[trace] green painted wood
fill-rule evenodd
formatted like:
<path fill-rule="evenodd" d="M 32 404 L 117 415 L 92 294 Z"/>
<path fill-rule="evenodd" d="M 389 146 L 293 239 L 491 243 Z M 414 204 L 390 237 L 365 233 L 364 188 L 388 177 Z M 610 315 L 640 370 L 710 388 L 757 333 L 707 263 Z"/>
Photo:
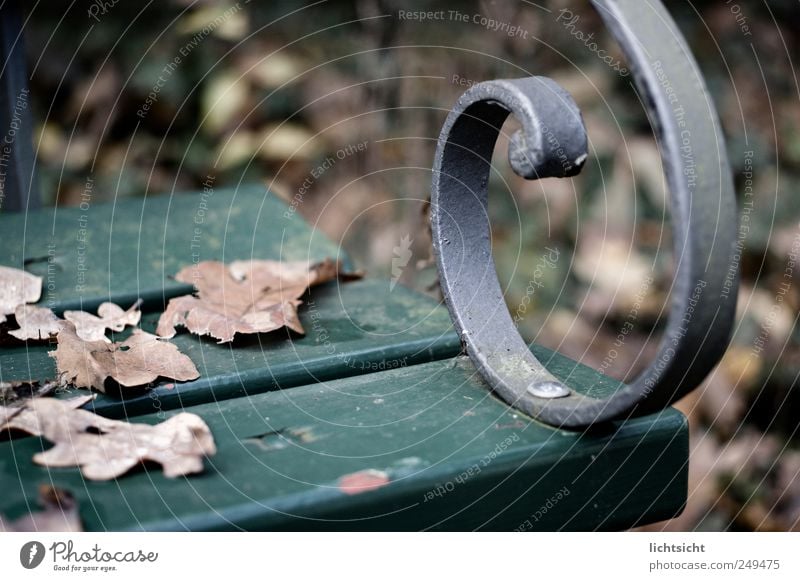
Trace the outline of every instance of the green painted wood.
<path fill-rule="evenodd" d="M 308 226 L 297 213 L 288 211 L 288 206 L 260 186 L 244 186 L 234 190 L 208 188 L 201 192 L 122 199 L 112 204 L 93 204 L 89 189 L 78 207 L 52 208 L 21 214 L 0 214 L 0 264 L 27 270 L 44 278 L 43 294 L 40 303 L 58 312 L 68 309 L 94 309 L 101 302 L 109 300 L 126 307 L 141 297 L 149 307 L 160 309 L 166 297 L 186 294 L 191 288 L 170 278 L 182 268 L 202 260 L 231 261 L 237 259 L 316 260 L 328 257 L 346 259 L 339 247 Z"/>
<path fill-rule="evenodd" d="M 124 400 L 119 393 L 99 396 L 94 405 L 97 412 L 110 417 L 123 417 L 149 413 L 338 378 L 417 364 L 454 356 L 460 352 L 460 343 L 451 326 L 447 311 L 433 300 L 400 286 L 391 289 L 389 280 L 365 280 L 347 283 L 331 283 L 312 289 L 300 311 L 300 317 L 306 331 L 305 337 L 282 331 L 240 339 L 231 344 L 223 344 L 182 331 L 171 341 L 194 361 L 201 376 L 198 380 L 177 384 L 167 380 L 161 382 L 152 390 L 126 390 Z M 19 344 L 15 347 L 0 349 L 0 381 L 27 380 L 34 379 L 43 381 L 56 376 L 54 361 L 48 354 L 56 346 Z M 154 333 L 159 314 L 145 314 L 140 327 Z"/>
<path fill-rule="evenodd" d="M 35 506 L 37 484 L 48 483 L 69 489 L 78 498 L 82 519 L 89 530 L 370 529 L 617 529 L 673 517 L 683 506 L 687 488 L 688 432 L 684 417 L 674 409 L 583 433 L 551 429 L 517 413 L 491 395 L 465 357 L 451 359 L 196 406 L 188 409 L 206 419 L 217 441 L 218 454 L 207 461 L 205 474 L 168 481 L 157 468 L 143 470 L 111 482 L 85 482 L 77 469 L 43 469 L 29 461 L 34 453 L 50 446 L 35 437 L 0 443 L 0 512 L 13 519 Z M 563 357 L 535 348 L 557 377 L 600 391 L 619 388 L 619 384 Z M 354 482 L 354 472 L 386 485 L 352 495 L 342 485 Z M 155 423 L 159 416 L 150 414 L 140 419 Z"/>
<path fill-rule="evenodd" d="M 686 497 L 688 438 L 684 417 L 672 410 L 581 434 L 550 429 L 518 414 L 490 395 L 466 358 L 452 358 L 461 348 L 444 309 L 432 301 L 386 281 L 368 280 L 347 284 L 333 283 L 313 290 L 300 314 L 308 334 L 304 337 L 273 333 L 222 345 L 184 333 L 173 339 L 197 364 L 202 379 L 178 385 L 166 383 L 132 397 L 100 396 L 94 405 L 97 412 L 114 417 L 142 414 L 136 421 L 156 422 L 184 407 L 207 420 L 220 448 L 202 476 L 165 480 L 158 469 L 141 470 L 112 483 L 85 482 L 76 469 L 47 470 L 31 464 L 32 453 L 50 446 L 35 437 L 0 443 L 0 512 L 11 519 L 35 507 L 38 484 L 50 483 L 70 489 L 78 498 L 83 519 L 89 529 L 510 529 L 613 529 L 668 518 L 680 510 Z M 292 260 L 337 256 L 338 248 L 307 226 L 281 202 L 259 187 L 127 200 L 111 205 L 93 205 L 89 196 L 84 207 L 0 216 L 1 264 L 25 268 L 46 278 L 42 303 L 58 312 L 71 308 L 92 309 L 106 299 L 125 306 L 142 296 L 147 310 L 159 311 L 166 299 L 191 290 L 168 277 L 197 260 L 257 258 Z M 0 351 L 0 380 L 48 378 L 55 372 L 46 346 L 4 346 Z M 536 346 L 534 352 L 561 380 L 599 397 L 619 388 L 618 382 Z M 348 495 L 341 485 L 353 474 L 388 480 L 387 484 L 369 492 Z M 142 327 L 152 331 L 158 312 L 144 316 Z"/>

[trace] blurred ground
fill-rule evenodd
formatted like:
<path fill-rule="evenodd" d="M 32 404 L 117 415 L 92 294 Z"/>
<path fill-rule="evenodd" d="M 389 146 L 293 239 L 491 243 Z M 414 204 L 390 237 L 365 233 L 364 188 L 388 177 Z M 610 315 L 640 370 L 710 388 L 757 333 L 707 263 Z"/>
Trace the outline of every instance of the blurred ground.
<path fill-rule="evenodd" d="M 437 295 L 426 218 L 433 145 L 449 106 L 474 81 L 531 74 L 550 75 L 571 92 L 582 109 L 589 133 L 591 154 L 582 175 L 573 179 L 526 182 L 514 176 L 505 163 L 505 144 L 498 145 L 492 199 L 495 257 L 513 315 L 519 315 L 522 334 L 619 378 L 635 374 L 653 355 L 671 277 L 669 211 L 659 156 L 649 126 L 618 51 L 587 3 L 506 1 L 405 3 L 371 0 L 309 4 L 282 2 L 199 2 L 176 0 L 160 2 L 37 2 L 26 25 L 41 185 L 47 204 L 78 204 L 90 178 L 93 201 L 201 188 L 208 180 L 219 186 L 260 180 L 293 204 L 298 213 L 338 241 L 373 275 L 398 278 L 401 283 Z M 795 59 L 800 53 L 796 24 L 800 11 L 798 1 L 670 1 L 669 6 L 700 62 L 723 121 L 740 202 L 751 206 L 749 230 L 741 229 L 743 279 L 737 328 L 730 352 L 704 386 L 678 405 L 690 418 L 692 437 L 690 500 L 682 517 L 651 529 L 800 530 L 800 443 L 798 439 L 800 350 L 797 317 L 800 300 L 794 270 L 800 247 L 800 206 L 793 197 L 800 184 L 800 103 Z M 402 18 L 399 10 L 445 10 L 445 20 Z M 634 328 L 621 347 L 614 345 L 621 328 L 630 322 Z"/>

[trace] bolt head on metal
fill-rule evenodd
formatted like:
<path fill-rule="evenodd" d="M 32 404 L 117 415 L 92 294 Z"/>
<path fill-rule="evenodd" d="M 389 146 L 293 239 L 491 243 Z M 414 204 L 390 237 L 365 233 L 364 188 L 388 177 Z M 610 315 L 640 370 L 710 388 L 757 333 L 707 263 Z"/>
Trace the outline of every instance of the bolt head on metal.
<path fill-rule="evenodd" d="M 528 386 L 527 391 L 530 394 L 536 397 L 554 399 L 568 396 L 571 392 L 567 387 L 560 383 L 551 381 L 544 381 L 540 382 L 535 382 Z"/>

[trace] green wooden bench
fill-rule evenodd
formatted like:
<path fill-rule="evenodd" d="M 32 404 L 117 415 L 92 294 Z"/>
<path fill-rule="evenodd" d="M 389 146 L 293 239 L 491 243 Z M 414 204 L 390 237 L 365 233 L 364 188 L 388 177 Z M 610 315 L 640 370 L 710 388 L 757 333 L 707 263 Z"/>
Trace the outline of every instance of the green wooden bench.
<path fill-rule="evenodd" d="M 456 334 L 446 308 L 429 298 L 376 278 L 313 288 L 300 311 L 305 337 L 281 331 L 223 345 L 182 332 L 172 340 L 197 366 L 201 378 L 187 383 L 163 382 L 148 390 L 100 395 L 89 405 L 97 414 L 153 424 L 185 409 L 205 419 L 219 448 L 200 474 L 173 479 L 146 465 L 114 481 L 86 481 L 77 468 L 46 469 L 30 459 L 51 445 L 36 436 L 0 440 L 0 515 L 11 521 L 37 510 L 40 485 L 53 485 L 74 494 L 83 525 L 88 530 L 381 529 L 583 530 L 622 529 L 673 517 L 683 509 L 687 494 L 688 432 L 685 418 L 672 408 L 615 422 L 636 402 L 658 410 L 696 385 L 722 353 L 735 301 L 713 310 L 720 286 L 735 297 L 736 284 L 730 270 L 735 225 L 732 186 L 719 127 L 702 94 L 702 78 L 661 5 L 625 0 L 592 0 L 633 66 L 635 82 L 657 124 L 676 204 L 675 254 L 704 258 L 681 262 L 678 290 L 689 291 L 698 275 L 708 279 L 687 333 L 667 327 L 684 349 L 649 376 L 660 389 L 622 384 L 544 348 L 517 342 L 518 354 L 538 376 L 535 386 L 519 366 L 496 365 L 515 345 L 501 326 L 478 324 L 491 317 L 464 299 L 479 295 L 495 310 L 503 303 L 496 281 L 445 271 L 442 286 L 464 334 Z M 152 331 L 169 298 L 192 291 L 171 277 L 181 269 L 203 260 L 299 260 L 332 257 L 354 267 L 342 249 L 311 228 L 262 186 L 127 199 L 98 205 L 88 197 L 76 208 L 39 209 L 30 132 L 30 107 L 14 112 L 14 98 L 28 88 L 20 36 L 22 20 L 13 1 L 0 6 L 0 48 L 5 64 L 0 81 L 0 124 L 18 123 L 17 137 L 3 152 L 8 169 L 0 200 L 0 265 L 26 269 L 45 280 L 40 304 L 60 313 L 71 308 L 92 311 L 105 300 L 126 307 L 142 299 L 142 328 Z M 573 174 L 586 159 L 584 129 L 568 97 L 540 78 L 482 83 L 467 91 L 446 121 L 434 167 L 432 229 L 440 263 L 457 264 L 464 257 L 482 273 L 491 262 L 485 207 L 488 164 L 502 120 L 512 111 L 521 120 L 528 137 L 512 139 L 511 166 L 524 178 Z M 4 342 L 0 347 L 0 381 L 47 380 L 56 375 L 50 346 Z M 686 122 L 692 127 L 697 163 L 690 178 L 681 168 L 678 134 Z M 549 142 L 544 158 L 535 146 L 547 123 L 573 157 L 556 164 L 565 151 Z M 533 420 L 528 411 L 556 426 L 564 418 L 591 429 L 560 430 Z M 466 245 L 452 244 L 460 227 L 471 233 Z M 462 338 L 481 366 L 480 373 L 463 353 Z M 587 405 L 574 417 L 563 412 L 576 402 Z M 672 109 L 672 97 L 679 97 L 689 113 Z M 595 409 L 616 393 L 612 407 Z M 460 220 L 447 222 L 448 207 Z M 684 292 L 676 306 L 693 298 Z M 548 104 L 549 93 L 563 97 Z"/>
<path fill-rule="evenodd" d="M 84 526 L 89 530 L 418 529 L 621 529 L 670 518 L 682 510 L 687 492 L 688 434 L 685 418 L 673 409 L 580 432 L 555 429 L 534 421 L 493 396 L 462 351 L 446 310 L 432 299 L 370 277 L 357 282 L 329 284 L 313 289 L 299 315 L 308 333 L 303 338 L 279 332 L 225 346 L 183 332 L 173 340 L 196 364 L 202 377 L 190 383 L 165 383 L 127 398 L 101 394 L 93 404 L 99 414 L 155 423 L 183 409 L 198 414 L 209 424 L 219 449 L 202 474 L 172 480 L 147 467 L 110 482 L 87 481 L 77 469 L 47 469 L 33 464 L 31 457 L 51 444 L 32 436 L 0 442 L 0 514 L 13 519 L 37 509 L 37 486 L 50 483 L 75 495 Z M 108 299 L 124 306 L 144 298 L 143 329 L 152 331 L 166 300 L 190 290 L 169 276 L 198 260 L 342 258 L 341 250 L 298 218 L 286 219 L 284 203 L 258 186 L 227 191 L 129 199 L 114 204 L 0 215 L 0 264 L 25 269 L 45 277 L 41 303 L 58 312 L 76 307 L 90 310 Z M 52 346 L 7 345 L 0 349 L 0 381 L 53 378 Z M 564 357 L 534 345 L 533 352 L 562 381 L 604 397 L 620 384 Z M 76 266 L 80 251 L 85 267 L 79 283 Z"/>

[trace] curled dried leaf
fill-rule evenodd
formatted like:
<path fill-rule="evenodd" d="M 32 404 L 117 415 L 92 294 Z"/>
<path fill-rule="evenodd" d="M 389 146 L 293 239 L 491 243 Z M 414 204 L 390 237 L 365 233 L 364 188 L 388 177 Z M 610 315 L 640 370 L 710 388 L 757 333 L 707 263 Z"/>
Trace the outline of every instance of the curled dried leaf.
<path fill-rule="evenodd" d="M 48 308 L 29 305 L 18 305 L 15 311 L 15 318 L 19 328 L 8 332 L 16 338 L 24 341 L 31 340 L 46 340 L 58 334 L 62 321 Z"/>
<path fill-rule="evenodd" d="M 42 278 L 21 270 L 0 265 L 0 323 L 6 322 L 7 315 L 15 313 L 16 308 L 20 305 L 37 302 L 41 298 Z"/>
<path fill-rule="evenodd" d="M 178 281 L 194 284 L 198 296 L 188 295 L 172 299 L 159 320 L 156 332 L 163 337 L 173 337 L 176 332 L 175 328 L 181 326 L 198 335 L 208 335 L 218 339 L 220 343 L 232 341 L 236 334 L 264 333 L 286 327 L 300 334 L 304 333 L 296 308 L 302 303 L 300 299 L 309 287 L 342 277 L 358 276 L 342 274 L 340 262 L 327 259 L 321 262 L 284 262 L 265 260 L 235 261 L 229 265 L 214 261 L 203 262 L 183 269 L 175 276 Z"/>
<path fill-rule="evenodd" d="M 72 385 L 105 391 L 105 380 L 111 378 L 121 385 L 127 387 L 143 386 L 151 383 L 160 377 L 181 381 L 197 379 L 199 374 L 193 362 L 174 345 L 137 328 L 128 339 L 120 343 L 108 343 L 104 341 L 84 341 L 78 336 L 72 323 L 65 323 L 58 337 L 58 348 L 49 355 L 55 358 L 61 385 Z"/>
<path fill-rule="evenodd" d="M 41 485 L 39 489 L 39 501 L 43 509 L 38 512 L 32 512 L 21 517 L 14 521 L 9 521 L 0 516 L 0 531 L 13 532 L 79 532 L 83 531 L 78 511 L 78 506 L 72 494 L 64 489 L 60 489 L 50 485 Z"/>
<path fill-rule="evenodd" d="M 48 395 L 55 391 L 58 385 L 56 381 L 50 381 L 43 383 L 35 381 L 22 381 L 0 382 L 0 405 L 16 405 L 25 400 L 34 397 L 39 397 Z M 0 418 L 0 423 L 2 423 L 2 418 Z"/>
<path fill-rule="evenodd" d="M 300 298 L 308 288 L 337 278 L 341 267 L 340 263 L 330 259 L 326 259 L 320 262 L 312 263 L 303 261 L 295 262 L 285 262 L 266 260 L 234 261 L 228 267 L 230 273 L 235 280 L 248 283 L 249 286 L 263 290 L 264 294 L 260 300 L 288 300 Z"/>
<path fill-rule="evenodd" d="M 141 319 L 140 302 L 138 301 L 126 311 L 114 303 L 108 302 L 102 303 L 98 309 L 98 316 L 82 311 L 64 311 L 64 318 L 73 323 L 78 336 L 85 341 L 110 341 L 105 334 L 107 329 L 118 332 L 123 330 L 127 326 L 136 326 Z"/>
<path fill-rule="evenodd" d="M 231 306 L 204 301 L 191 295 L 188 295 L 171 300 L 167 308 L 160 318 L 157 333 L 165 337 L 175 336 L 175 326 L 184 326 L 196 335 L 208 335 L 218 339 L 220 343 L 232 341 L 236 334 L 264 333 L 287 327 L 301 334 L 305 333 L 297 315 L 296 304 L 291 302 L 280 303 L 262 309 L 242 313 L 243 310 Z"/>
<path fill-rule="evenodd" d="M 33 457 L 34 462 L 47 467 L 80 467 L 84 477 L 95 480 L 116 479 L 144 461 L 153 461 L 162 465 L 165 476 L 174 477 L 203 471 L 203 457 L 215 454 L 216 449 L 210 429 L 199 416 L 189 413 L 180 413 L 157 425 L 135 424 L 109 419 L 79 408 L 95 396 L 87 396 L 64 400 L 49 398 L 38 398 L 27 401 L 24 407 L 0 426 L 0 432 L 4 429 L 16 429 L 47 439 L 55 444 L 52 448 Z"/>
<path fill-rule="evenodd" d="M 99 435 L 89 432 L 74 434 L 69 440 L 57 441 L 55 447 L 34 456 L 34 461 L 44 466 L 55 467 L 80 466 L 84 477 L 94 480 L 106 480 L 119 477 L 142 462 L 151 461 L 161 464 L 166 477 L 171 478 L 203 471 L 203 458 L 215 454 L 216 450 L 211 433 L 204 421 L 198 416 L 190 413 L 180 413 L 157 425 L 116 422 Z M 87 429 L 93 429 L 92 413 L 76 410 L 87 422 Z"/>
<path fill-rule="evenodd" d="M 0 432 L 8 430 L 19 430 L 34 435 L 41 435 L 47 430 L 53 431 L 48 426 L 59 420 L 55 417 L 55 411 L 65 415 L 72 411 L 81 407 L 94 399 L 96 395 L 85 395 L 62 400 L 49 399 L 45 401 L 54 401 L 58 404 L 52 408 L 53 413 L 49 415 L 40 417 L 35 412 L 35 408 L 29 406 L 29 402 L 46 400 L 27 400 L 22 407 L 6 407 L 0 406 Z M 2 420 L 5 412 L 6 419 Z"/>
<path fill-rule="evenodd" d="M 17 408 L 4 406 L 0 406 L 0 428 L 7 425 L 10 420 L 21 412 L 21 408 Z"/>

